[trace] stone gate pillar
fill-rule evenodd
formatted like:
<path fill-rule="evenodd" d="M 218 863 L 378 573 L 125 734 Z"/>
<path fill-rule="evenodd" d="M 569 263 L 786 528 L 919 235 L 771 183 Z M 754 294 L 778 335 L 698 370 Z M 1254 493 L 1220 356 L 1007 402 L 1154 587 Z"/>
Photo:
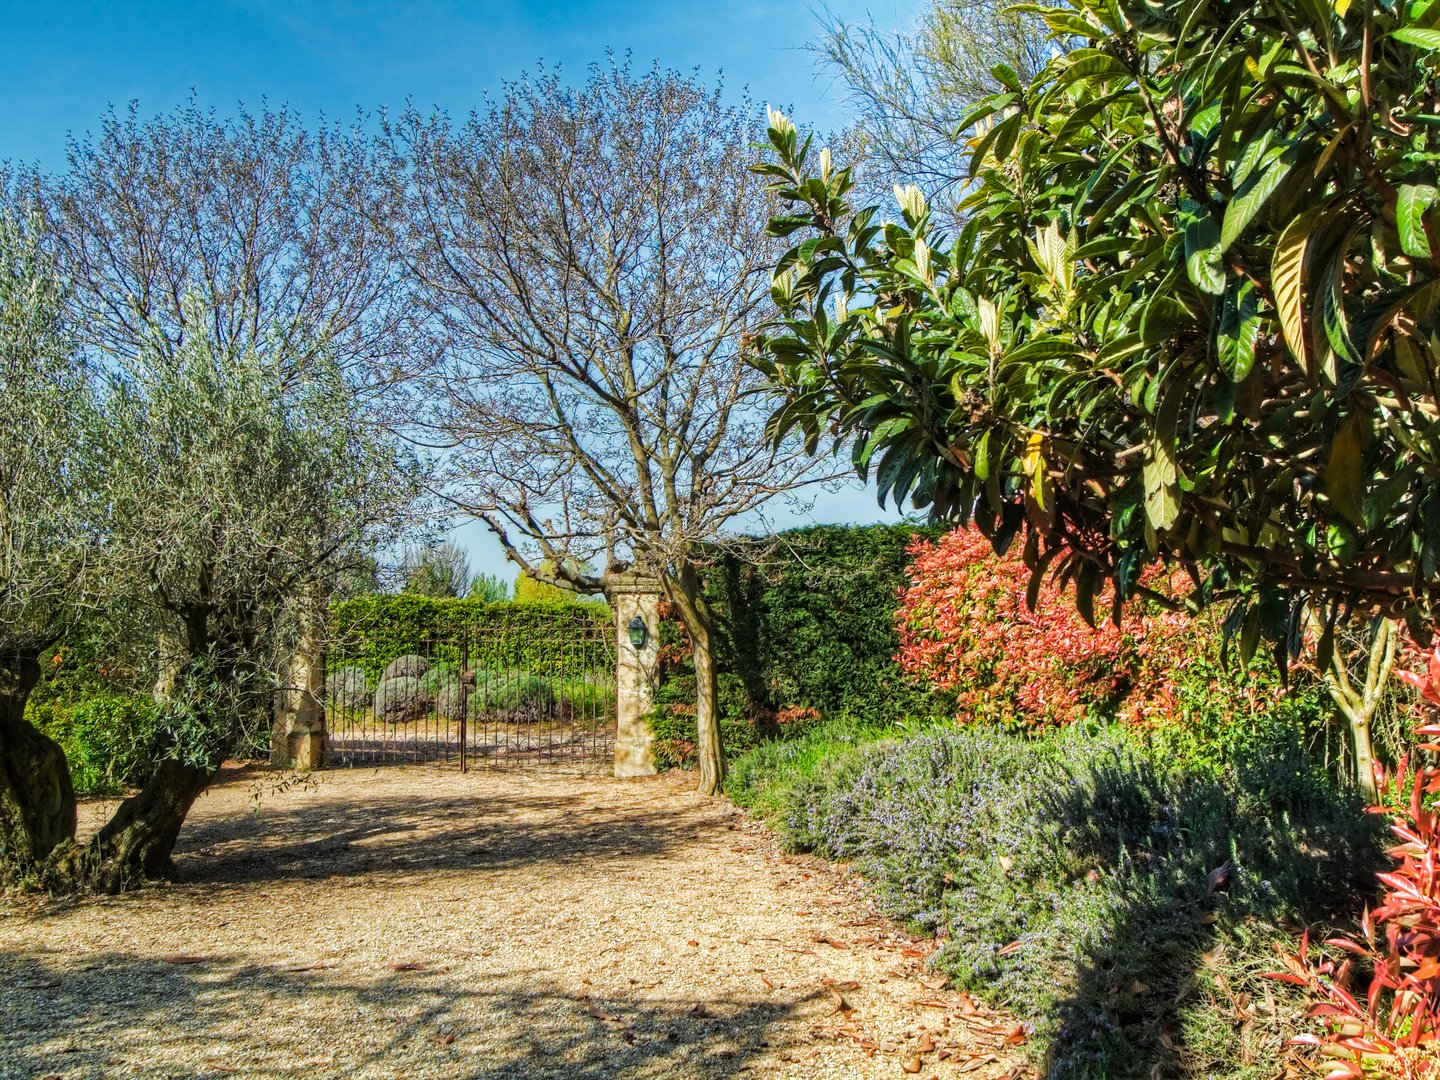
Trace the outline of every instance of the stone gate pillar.
<path fill-rule="evenodd" d="M 325 675 L 325 656 L 318 631 L 319 619 L 307 618 L 297 639 L 295 651 L 280 673 L 282 684 L 276 695 L 272 736 L 271 767 L 308 771 L 323 767 L 328 752 L 325 709 L 318 695 L 323 686 Z"/>
<path fill-rule="evenodd" d="M 657 581 L 636 575 L 612 575 L 606 581 L 606 595 L 614 613 L 617 636 L 617 724 L 614 757 L 614 776 L 621 777 L 651 775 L 657 772 L 651 748 L 653 735 L 644 718 L 652 706 L 658 675 L 658 635 L 660 590 Z M 638 648 L 631 643 L 630 623 L 638 617 L 645 626 L 645 643 Z"/>

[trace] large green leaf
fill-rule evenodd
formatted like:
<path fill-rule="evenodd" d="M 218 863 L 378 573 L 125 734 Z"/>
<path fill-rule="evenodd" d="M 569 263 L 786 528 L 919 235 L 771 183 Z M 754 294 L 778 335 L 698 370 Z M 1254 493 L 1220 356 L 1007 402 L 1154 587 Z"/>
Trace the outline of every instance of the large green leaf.
<path fill-rule="evenodd" d="M 1217 350 L 1222 369 L 1232 382 L 1242 382 L 1249 374 L 1255 358 L 1256 346 L 1261 320 L 1259 314 L 1259 294 L 1252 281 L 1236 279 L 1226 291 L 1217 341 Z"/>
<path fill-rule="evenodd" d="M 1366 472 L 1365 454 L 1372 434 L 1371 418 L 1367 413 L 1357 410 L 1344 417 L 1330 446 L 1323 473 L 1323 487 L 1332 507 L 1348 522 L 1357 528 L 1364 528 L 1363 500 Z"/>
<path fill-rule="evenodd" d="M 1158 531 L 1170 528 L 1179 517 L 1178 478 L 1180 473 L 1172 450 L 1156 439 L 1151 444 L 1144 458 L 1143 473 L 1146 517 L 1153 528 Z"/>
<path fill-rule="evenodd" d="M 1390 36 L 1395 40 L 1427 50 L 1440 50 L 1440 30 L 1407 27 L 1394 31 Z"/>
<path fill-rule="evenodd" d="M 1227 205 L 1220 233 L 1219 245 L 1222 250 L 1228 250 L 1241 235 L 1270 197 L 1286 178 L 1292 164 L 1278 157 L 1249 178 Z"/>
<path fill-rule="evenodd" d="M 1397 190 L 1396 224 L 1402 250 L 1411 257 L 1426 258 L 1431 257 L 1431 246 L 1424 225 L 1424 214 L 1437 200 L 1440 194 L 1434 186 L 1427 184 L 1403 184 Z"/>
<path fill-rule="evenodd" d="M 1210 214 L 1202 212 L 1200 216 L 1192 220 L 1186 227 L 1184 236 L 1187 273 L 1190 279 L 1197 287 L 1210 294 L 1219 295 L 1223 293 L 1226 279 L 1225 266 L 1220 241 L 1220 228 Z"/>

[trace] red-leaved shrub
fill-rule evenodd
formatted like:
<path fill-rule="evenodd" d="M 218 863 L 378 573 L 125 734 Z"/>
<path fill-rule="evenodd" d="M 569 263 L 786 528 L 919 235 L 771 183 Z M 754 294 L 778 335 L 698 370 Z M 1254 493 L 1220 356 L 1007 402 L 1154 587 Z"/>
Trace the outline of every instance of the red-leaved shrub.
<path fill-rule="evenodd" d="M 1208 617 L 1201 620 L 1139 601 L 1128 604 L 1119 627 L 1106 620 L 1092 629 L 1077 612 L 1074 599 L 1051 579 L 1041 585 L 1033 611 L 1026 604 L 1029 574 L 1016 548 L 999 557 L 976 528 L 960 528 L 934 541 L 918 539 L 908 548 L 913 558 L 909 585 L 903 589 L 896 619 L 901 645 L 897 662 L 913 679 L 956 694 L 959 720 L 985 719 L 1026 726 L 1073 722 L 1093 710 L 1130 722 L 1177 718 L 1184 712 L 1176 690 L 1182 678 L 1210 696 L 1248 698 L 1263 690 L 1217 663 L 1215 629 Z M 1095 607 L 1108 611 L 1108 598 L 1100 597 Z"/>
<path fill-rule="evenodd" d="M 1381 803 L 1371 811 L 1390 816 L 1392 830 L 1401 842 L 1388 851 L 1398 864 L 1389 872 L 1378 875 L 1384 888 L 1380 904 L 1364 914 L 1360 938 L 1332 938 L 1327 943 L 1359 959 L 1359 973 L 1353 959 L 1313 961 L 1308 954 L 1308 938 L 1302 938 L 1299 955 L 1286 958 L 1291 970 L 1271 977 L 1309 987 L 1316 1000 L 1309 1014 L 1324 1021 L 1325 1036 L 1302 1034 L 1294 1041 L 1314 1046 L 1327 1080 L 1353 1080 L 1370 1075 L 1404 1080 L 1440 1080 L 1440 816 L 1433 797 L 1440 792 L 1440 767 L 1423 764 L 1407 774 L 1408 762 L 1403 760 L 1394 778 L 1376 768 Z M 1430 704 L 1440 707 L 1440 645 L 1436 645 L 1423 672 L 1396 672 Z M 1440 723 L 1418 727 L 1417 734 L 1428 740 L 1417 750 L 1440 753 Z M 1368 978 L 1368 986 L 1356 986 L 1357 977 Z"/>

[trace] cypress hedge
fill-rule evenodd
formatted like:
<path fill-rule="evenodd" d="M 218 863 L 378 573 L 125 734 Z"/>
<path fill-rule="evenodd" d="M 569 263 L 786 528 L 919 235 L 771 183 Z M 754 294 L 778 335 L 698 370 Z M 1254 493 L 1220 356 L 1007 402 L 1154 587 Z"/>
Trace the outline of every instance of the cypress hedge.
<path fill-rule="evenodd" d="M 611 668 L 616 660 L 609 607 L 593 602 L 540 603 L 427 597 L 413 594 L 384 595 L 374 594 L 338 602 L 330 608 L 328 653 L 329 663 L 361 666 L 372 684 L 395 657 L 415 653 L 434 663 L 459 664 L 461 636 L 467 638 L 469 666 L 475 668 L 523 670 L 539 676 L 562 677 Z"/>
<path fill-rule="evenodd" d="M 906 581 L 907 547 L 916 536 L 935 537 L 940 529 L 904 523 L 893 525 L 805 527 L 718 548 L 704 572 L 705 593 L 717 615 L 717 662 L 721 673 L 739 681 L 754 717 L 771 715 L 785 708 L 814 709 L 827 718 L 845 718 L 866 724 L 949 716 L 948 697 L 912 685 L 893 660 L 900 644 L 894 623 L 899 591 Z M 665 682 L 694 676 L 687 659 L 671 666 Z"/>

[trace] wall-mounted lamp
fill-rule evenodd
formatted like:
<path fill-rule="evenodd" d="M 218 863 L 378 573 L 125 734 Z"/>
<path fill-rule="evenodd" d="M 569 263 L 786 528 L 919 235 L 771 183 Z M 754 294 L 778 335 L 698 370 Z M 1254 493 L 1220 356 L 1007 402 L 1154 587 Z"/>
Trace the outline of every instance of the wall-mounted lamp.
<path fill-rule="evenodd" d="M 630 642 L 637 650 L 645 645 L 647 638 L 647 628 L 645 622 L 639 614 L 630 620 L 627 628 Z"/>

